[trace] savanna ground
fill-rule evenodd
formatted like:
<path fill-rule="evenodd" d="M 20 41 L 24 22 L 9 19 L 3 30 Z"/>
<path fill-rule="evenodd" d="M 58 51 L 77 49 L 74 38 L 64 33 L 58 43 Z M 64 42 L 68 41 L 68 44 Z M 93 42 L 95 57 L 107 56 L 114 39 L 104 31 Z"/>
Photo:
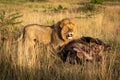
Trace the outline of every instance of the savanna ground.
<path fill-rule="evenodd" d="M 104 2 L 102 5 L 97 4 L 95 5 L 91 4 L 90 5 L 88 0 L 72 0 L 74 1 L 68 0 L 52 0 L 44 2 L 29 2 L 22 0 L 9 0 L 0 0 L 0 80 L 120 80 L 120 4 L 119 0 L 110 1 L 106 0 Z M 32 52 L 26 55 L 22 53 L 21 47 L 20 43 L 11 44 L 19 37 L 22 30 L 25 25 L 28 24 L 36 23 L 46 25 L 51 25 L 64 18 L 72 18 L 76 21 L 77 25 L 77 28 L 78 32 L 76 38 L 83 36 L 87 36 L 96 37 L 101 39 L 112 46 L 113 50 L 113 51 L 107 54 L 105 58 L 102 62 L 89 63 L 85 62 L 84 64 L 80 65 L 79 64 L 73 65 L 65 63 L 61 63 L 63 62 L 57 57 L 50 55 L 52 52 L 47 50 L 45 45 L 41 44 L 38 44 L 35 50 L 35 52 Z"/>

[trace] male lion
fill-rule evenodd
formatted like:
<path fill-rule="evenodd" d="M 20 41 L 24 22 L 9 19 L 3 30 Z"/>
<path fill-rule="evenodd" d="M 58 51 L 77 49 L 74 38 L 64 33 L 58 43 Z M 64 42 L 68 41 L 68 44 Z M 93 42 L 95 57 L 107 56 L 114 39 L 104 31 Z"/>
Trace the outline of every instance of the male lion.
<path fill-rule="evenodd" d="M 37 42 L 45 44 L 49 44 L 52 45 L 53 48 L 56 49 L 60 46 L 61 46 L 67 43 L 74 38 L 74 37 L 76 33 L 76 28 L 75 24 L 72 20 L 67 18 L 68 19 L 64 19 L 51 26 L 47 26 L 36 24 L 31 24 L 24 27 L 23 32 L 21 36 L 17 41 L 22 40 L 24 45 L 25 45 L 26 49 L 31 49 L 29 48 L 34 47 L 35 43 Z"/>

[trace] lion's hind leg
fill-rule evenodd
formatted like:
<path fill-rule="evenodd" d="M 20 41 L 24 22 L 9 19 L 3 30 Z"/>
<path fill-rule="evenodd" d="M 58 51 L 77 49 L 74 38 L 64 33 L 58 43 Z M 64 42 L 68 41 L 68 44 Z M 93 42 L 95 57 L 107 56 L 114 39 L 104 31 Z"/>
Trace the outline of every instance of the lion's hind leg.
<path fill-rule="evenodd" d="M 31 60 L 33 55 L 34 53 L 35 55 L 35 50 L 34 45 L 35 47 L 35 42 L 32 40 L 27 40 L 27 39 L 23 41 L 23 52 L 27 59 L 27 60 Z"/>

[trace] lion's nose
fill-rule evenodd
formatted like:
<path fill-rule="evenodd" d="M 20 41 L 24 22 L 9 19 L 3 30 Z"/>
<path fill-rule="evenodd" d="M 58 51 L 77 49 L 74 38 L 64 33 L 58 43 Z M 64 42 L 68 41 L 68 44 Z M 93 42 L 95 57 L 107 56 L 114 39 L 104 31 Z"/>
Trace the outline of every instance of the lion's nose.
<path fill-rule="evenodd" d="M 66 37 L 69 39 L 72 39 L 73 37 L 74 32 L 73 34 L 73 32 L 69 32 Z"/>
<path fill-rule="evenodd" d="M 68 37 L 72 37 L 74 33 L 73 32 L 69 32 Z"/>

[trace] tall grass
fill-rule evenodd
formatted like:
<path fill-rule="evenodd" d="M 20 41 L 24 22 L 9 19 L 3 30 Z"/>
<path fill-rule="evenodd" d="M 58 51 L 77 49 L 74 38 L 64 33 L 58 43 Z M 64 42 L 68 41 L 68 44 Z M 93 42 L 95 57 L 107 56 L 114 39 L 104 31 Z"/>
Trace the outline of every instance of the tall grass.
<path fill-rule="evenodd" d="M 34 12 L 34 9 L 31 9 L 20 7 L 22 14 L 23 12 L 23 16 L 20 20 L 24 21 L 22 25 L 33 23 L 45 24 L 48 25 L 50 21 L 50 25 L 51 24 L 55 23 L 63 18 L 69 17 L 72 16 L 72 18 L 78 17 L 79 18 L 75 19 L 77 24 L 78 32 L 76 37 L 87 36 L 97 37 L 105 41 L 110 44 L 113 48 L 113 51 L 107 54 L 106 55 L 102 62 L 94 62 L 92 63 L 86 62 L 81 65 L 80 64 L 72 65 L 67 63 L 63 63 L 57 56 L 53 56 L 52 54 L 56 54 L 49 50 L 48 50 L 46 45 L 41 44 L 37 44 L 34 51 L 32 51 L 29 53 L 24 53 L 21 42 L 14 44 L 11 43 L 14 41 L 7 40 L 3 41 L 0 45 L 0 80 L 119 80 L 120 78 L 120 58 L 119 60 L 120 54 L 120 31 L 119 33 L 120 27 L 120 22 L 119 24 L 120 18 L 120 10 L 119 6 L 108 6 L 98 14 L 93 15 L 92 17 L 87 17 L 81 18 L 81 15 L 88 15 L 89 13 L 78 12 L 75 10 L 71 11 L 72 10 L 70 7 L 70 11 L 63 12 L 58 13 L 44 12 L 38 10 L 38 12 Z M 10 11 L 12 10 L 14 11 L 18 9 L 12 7 L 10 8 L 6 8 Z M 19 5 L 18 8 L 19 10 Z"/>
<path fill-rule="evenodd" d="M 55 80 L 53 79 L 60 80 L 68 80 L 66 79 L 73 80 L 92 80 L 111 80 L 115 79 L 117 80 L 119 77 L 119 75 L 117 71 L 118 70 L 116 67 L 115 62 L 117 50 L 116 50 L 113 52 L 108 54 L 102 62 L 95 63 L 91 63 L 85 62 L 84 64 L 80 65 L 79 64 L 77 65 L 66 64 L 62 63 L 62 61 L 53 57 L 52 56 L 50 52 L 51 51 L 46 51 L 46 46 L 41 44 L 39 48 L 38 46 L 35 50 L 35 52 L 27 53 L 23 53 L 21 47 L 22 46 L 20 43 L 15 45 L 11 45 L 11 42 L 7 41 L 3 44 L 3 46 L 0 50 L 1 54 L 0 52 L 0 79 L 3 80 L 40 80 Z"/>

